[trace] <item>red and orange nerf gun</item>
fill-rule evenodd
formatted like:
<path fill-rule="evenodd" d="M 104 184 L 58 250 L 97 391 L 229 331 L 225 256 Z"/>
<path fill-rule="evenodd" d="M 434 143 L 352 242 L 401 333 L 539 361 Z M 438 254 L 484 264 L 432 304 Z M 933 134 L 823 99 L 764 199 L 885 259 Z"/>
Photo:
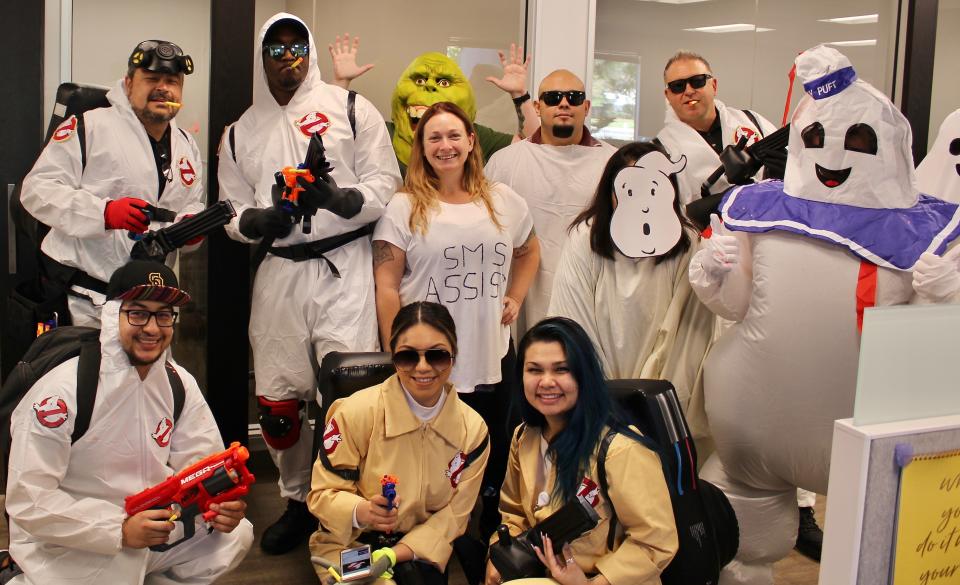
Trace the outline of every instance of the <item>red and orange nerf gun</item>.
<path fill-rule="evenodd" d="M 192 537 L 195 531 L 194 520 L 199 513 L 207 523 L 218 514 L 210 509 L 211 504 L 235 500 L 246 495 L 256 478 L 245 467 L 250 455 L 248 449 L 234 441 L 226 450 L 209 456 L 171 476 L 164 481 L 137 494 L 125 498 L 125 512 L 130 516 L 149 509 L 172 509 L 171 520 L 181 520 L 184 524 L 184 536 L 179 541 L 149 547 L 155 551 L 165 551 Z"/>

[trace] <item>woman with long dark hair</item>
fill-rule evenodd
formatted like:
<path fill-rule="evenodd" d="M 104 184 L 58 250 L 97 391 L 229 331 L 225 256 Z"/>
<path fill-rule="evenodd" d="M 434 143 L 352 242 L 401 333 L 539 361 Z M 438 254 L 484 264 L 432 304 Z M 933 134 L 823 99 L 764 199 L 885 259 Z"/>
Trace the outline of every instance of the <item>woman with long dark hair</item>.
<path fill-rule="evenodd" d="M 713 335 L 715 318 L 692 292 L 687 275 L 688 260 L 698 247 L 698 234 L 681 213 L 676 192 L 676 174 L 686 160 L 670 161 L 661 147 L 649 142 L 634 142 L 620 148 L 607 163 L 592 202 L 572 223 L 556 276 L 548 315 L 567 316 L 582 325 L 598 350 L 605 374 L 612 378 L 653 378 L 670 380 L 675 387 L 694 437 L 703 440 L 709 433 L 703 406 L 701 371 L 703 359 Z"/>
<path fill-rule="evenodd" d="M 459 107 L 446 101 L 431 105 L 418 123 L 404 188 L 393 197 L 373 236 L 377 311 L 384 343 L 388 341 L 387 328 L 401 305 L 420 300 L 441 303 L 449 309 L 457 326 L 462 358 L 454 365 L 451 378 L 465 402 L 482 415 L 491 432 L 491 457 L 483 487 L 484 513 L 480 520 L 484 540 L 497 527 L 497 494 L 504 472 L 510 431 L 508 427 L 511 376 L 514 360 L 509 326 L 516 318 L 539 264 L 539 245 L 525 200 L 504 184 L 488 182 L 484 177 L 482 158 L 471 121 Z"/>
<path fill-rule="evenodd" d="M 645 444 L 645 440 L 635 431 L 625 426 L 614 413 L 599 360 L 589 337 L 580 325 L 568 318 L 549 318 L 537 324 L 524 335 L 518 349 L 518 366 L 523 388 L 521 410 L 524 423 L 514 435 L 500 503 L 501 517 L 513 536 L 525 531 L 579 495 L 593 505 L 601 519 L 596 527 L 561 550 L 552 550 L 547 538 L 540 554 L 552 577 L 563 585 L 590 583 L 601 585 L 609 583 L 660 584 L 659 576 L 677 551 L 678 542 L 670 498 L 658 455 Z M 617 431 L 608 447 L 604 464 L 609 486 L 608 494 L 598 489 L 597 457 L 601 442 L 610 430 Z M 620 526 L 612 551 L 606 548 L 613 503 Z M 497 585 L 500 576 L 490 562 L 485 585 Z"/>
<path fill-rule="evenodd" d="M 385 382 L 334 402 L 328 410 L 322 452 L 313 469 L 312 489 L 306 500 L 310 510 L 320 521 L 320 527 L 310 539 L 311 554 L 334 564 L 339 563 L 339 551 L 368 543 L 375 551 L 375 558 L 392 555 L 396 582 L 402 585 L 437 585 L 446 583 L 445 571 L 454 540 L 464 533 L 477 497 L 489 453 L 487 427 L 477 413 L 460 401 L 455 387 L 448 380 L 459 349 L 456 328 L 448 310 L 437 303 L 415 302 L 400 309 L 392 323 L 388 344 L 397 372 Z M 383 481 L 392 475 L 396 497 L 390 502 Z M 321 578 L 329 576 L 318 568 Z"/>

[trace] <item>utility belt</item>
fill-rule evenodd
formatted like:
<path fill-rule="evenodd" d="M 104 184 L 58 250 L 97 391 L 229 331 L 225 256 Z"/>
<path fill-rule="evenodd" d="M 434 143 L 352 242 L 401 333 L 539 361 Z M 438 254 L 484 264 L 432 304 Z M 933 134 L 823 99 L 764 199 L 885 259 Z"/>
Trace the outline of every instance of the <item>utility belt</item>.
<path fill-rule="evenodd" d="M 360 543 L 370 545 L 373 550 L 386 547 L 394 547 L 406 534 L 402 532 L 394 532 L 388 533 L 376 531 L 362 532 L 357 539 Z"/>
<path fill-rule="evenodd" d="M 273 255 L 297 262 L 301 262 L 312 259 L 323 259 L 326 263 L 335 277 L 340 278 L 340 273 L 336 267 L 325 255 L 332 251 L 358 239 L 372 235 L 375 223 L 370 223 L 356 230 L 310 242 L 283 247 L 269 247 L 269 253 Z"/>

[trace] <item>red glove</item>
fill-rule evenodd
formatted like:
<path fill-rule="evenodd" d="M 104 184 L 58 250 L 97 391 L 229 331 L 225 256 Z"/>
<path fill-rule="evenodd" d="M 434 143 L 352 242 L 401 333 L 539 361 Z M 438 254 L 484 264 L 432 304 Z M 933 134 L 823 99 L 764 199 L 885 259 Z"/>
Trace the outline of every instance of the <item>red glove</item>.
<path fill-rule="evenodd" d="M 149 220 L 143 209 L 148 206 L 147 202 L 139 198 L 126 197 L 115 200 L 108 201 L 104 211 L 105 229 L 124 229 L 137 234 L 141 234 L 147 231 Z"/>
<path fill-rule="evenodd" d="M 189 246 L 200 244 L 204 239 L 205 235 L 200 235 L 187 241 L 184 245 Z M 179 221 L 185 220 L 193 216 L 195 214 L 185 214 Z"/>

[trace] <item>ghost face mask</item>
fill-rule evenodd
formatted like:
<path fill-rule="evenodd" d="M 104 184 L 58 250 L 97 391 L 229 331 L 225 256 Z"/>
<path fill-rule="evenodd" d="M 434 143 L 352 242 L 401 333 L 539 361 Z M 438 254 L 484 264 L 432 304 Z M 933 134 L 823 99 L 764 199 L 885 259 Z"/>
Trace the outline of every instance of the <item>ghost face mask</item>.
<path fill-rule="evenodd" d="M 452 102 L 458 106 L 473 120 L 476 114 L 476 102 L 473 90 L 457 63 L 442 53 L 431 52 L 421 55 L 414 60 L 401 75 L 392 97 L 392 120 L 394 124 L 393 145 L 399 161 L 408 165 L 416 125 L 423 113 L 433 104 L 439 102 Z"/>
<path fill-rule="evenodd" d="M 788 195 L 808 200 L 870 208 L 905 208 L 913 206 L 917 201 L 911 150 L 911 134 L 908 122 L 887 97 L 865 82 L 857 79 L 855 71 L 844 56 L 832 48 L 819 46 L 797 57 L 797 72 L 807 92 L 797 107 L 791 122 L 784 190 Z"/>
<path fill-rule="evenodd" d="M 661 152 L 655 151 L 644 155 L 632 166 L 628 166 L 619 171 L 614 180 L 614 210 L 610 226 L 610 232 L 613 242 L 624 255 L 633 258 L 655 257 L 668 253 L 679 242 L 683 229 L 675 208 L 676 188 L 671 176 L 683 170 L 686 164 L 685 156 L 673 163 Z"/>

